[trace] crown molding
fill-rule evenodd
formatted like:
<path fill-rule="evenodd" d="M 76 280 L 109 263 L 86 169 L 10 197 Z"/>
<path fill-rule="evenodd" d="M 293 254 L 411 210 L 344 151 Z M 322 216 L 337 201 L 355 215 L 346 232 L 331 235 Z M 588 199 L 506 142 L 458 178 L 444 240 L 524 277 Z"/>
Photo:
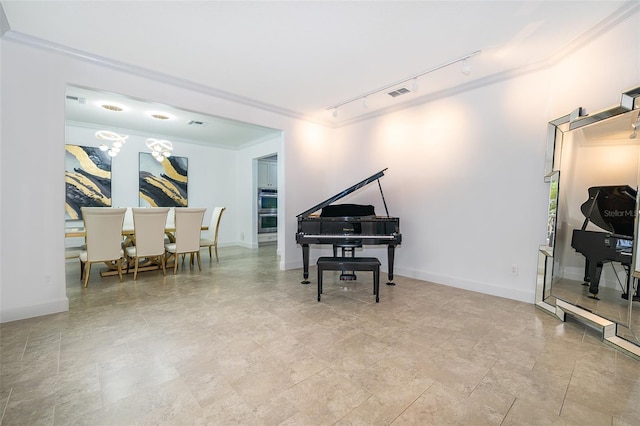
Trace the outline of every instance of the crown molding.
<path fill-rule="evenodd" d="M 0 21 L 3 39 L 9 40 L 37 48 L 54 52 L 108 68 L 215 97 L 254 108 L 299 120 L 310 122 L 332 128 L 338 128 L 368 120 L 437 100 L 448 97 L 551 67 L 576 50 L 605 33 L 623 21 L 640 12 L 640 3 L 636 0 L 628 0 L 620 8 L 593 27 L 570 42 L 551 53 L 549 57 L 534 64 L 506 71 L 466 83 L 420 96 L 406 102 L 372 111 L 350 119 L 339 121 L 308 116 L 299 112 L 280 107 L 180 78 L 72 48 L 11 30 L 0 3 Z"/>
<path fill-rule="evenodd" d="M 301 113 L 228 92 L 198 83 L 141 67 L 114 60 L 35 37 L 31 36 L 10 29 L 2 35 L 3 39 L 15 42 L 39 49 L 53 52 L 104 67 L 127 73 L 174 86 L 230 101 L 236 103 L 296 119 L 307 121 L 313 121 Z M 323 121 L 318 124 L 328 124 Z"/>

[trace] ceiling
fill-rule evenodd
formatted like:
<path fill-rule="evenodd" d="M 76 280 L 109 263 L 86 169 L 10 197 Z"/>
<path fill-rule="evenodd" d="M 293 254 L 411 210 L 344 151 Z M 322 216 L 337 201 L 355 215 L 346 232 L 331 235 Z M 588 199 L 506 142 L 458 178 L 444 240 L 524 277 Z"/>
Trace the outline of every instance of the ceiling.
<path fill-rule="evenodd" d="M 130 134 L 132 130 L 142 136 L 183 142 L 226 149 L 241 149 L 275 137 L 280 134 L 278 130 L 177 108 L 144 100 L 135 99 L 129 96 L 68 85 L 66 91 L 66 107 L 65 111 L 67 123 L 83 126 L 98 127 L 106 127 L 113 131 Z M 121 107 L 122 111 L 106 110 L 102 105 L 111 105 Z M 155 119 L 150 115 L 163 115 L 169 119 Z"/>
<path fill-rule="evenodd" d="M 197 88 L 204 92 L 291 116 L 337 126 L 368 118 L 433 98 L 466 90 L 551 64 L 564 54 L 640 10 L 639 1 L 546 1 L 413 1 L 332 1 L 247 2 L 243 1 L 177 1 L 59 2 L 1 1 L 10 29 L 3 37 L 10 39 L 48 44 L 57 49 L 133 70 L 150 71 L 166 81 Z M 232 122 L 239 134 L 232 137 L 233 129 L 224 139 L 212 134 L 202 143 L 244 144 L 239 130 L 250 132 L 248 138 L 269 136 L 273 130 Z M 208 130 L 225 127 L 226 121 L 207 116 L 197 120 L 194 113 L 184 113 L 185 119 L 208 122 Z M 478 51 L 470 60 L 472 70 L 468 75 L 461 73 L 461 58 Z M 410 91 L 403 96 L 391 97 L 386 93 L 403 86 Z M 339 107 L 334 118 L 332 107 L 350 99 L 354 100 Z M 92 119 L 78 111 L 73 120 Z M 367 107 L 362 101 L 367 93 Z M 88 100 L 94 97 L 83 91 Z"/>

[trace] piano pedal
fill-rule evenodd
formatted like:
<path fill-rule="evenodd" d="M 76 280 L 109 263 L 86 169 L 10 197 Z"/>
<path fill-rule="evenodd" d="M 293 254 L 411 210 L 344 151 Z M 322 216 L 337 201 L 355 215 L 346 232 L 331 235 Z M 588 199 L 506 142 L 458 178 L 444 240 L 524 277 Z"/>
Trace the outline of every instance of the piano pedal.
<path fill-rule="evenodd" d="M 635 294 L 632 298 L 632 301 L 636 302 L 640 301 L 640 296 L 636 295 Z M 620 295 L 623 299 L 628 300 L 629 296 L 628 293 L 624 293 Z"/>
<path fill-rule="evenodd" d="M 355 281 L 357 278 L 355 274 L 353 273 L 341 273 L 340 278 L 341 281 Z"/>

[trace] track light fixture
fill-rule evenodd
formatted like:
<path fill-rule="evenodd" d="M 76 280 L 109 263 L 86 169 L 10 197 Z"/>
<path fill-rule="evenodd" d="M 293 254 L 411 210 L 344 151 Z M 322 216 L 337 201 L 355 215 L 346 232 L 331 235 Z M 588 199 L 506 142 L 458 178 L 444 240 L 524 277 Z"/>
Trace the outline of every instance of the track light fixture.
<path fill-rule="evenodd" d="M 395 86 L 406 83 L 413 80 L 413 91 L 416 91 L 418 87 L 417 79 L 420 77 L 459 62 L 463 62 L 462 73 L 469 74 L 471 70 L 470 58 L 481 53 L 482 51 L 478 50 L 458 58 L 452 60 L 404 79 L 395 82 L 352 98 L 345 100 L 327 108 L 327 110 L 333 110 L 333 118 L 337 117 L 337 110 L 339 107 L 361 99 L 364 106 L 366 103 L 366 98 L 371 95 L 387 90 Z"/>
<path fill-rule="evenodd" d="M 461 70 L 463 74 L 468 75 L 471 73 L 471 65 L 469 59 L 470 58 L 465 58 L 462 63 L 462 67 Z"/>
<path fill-rule="evenodd" d="M 639 111 L 635 122 L 631 124 L 633 131 L 629 137 L 631 139 L 636 139 L 638 130 L 640 127 L 640 111 Z"/>

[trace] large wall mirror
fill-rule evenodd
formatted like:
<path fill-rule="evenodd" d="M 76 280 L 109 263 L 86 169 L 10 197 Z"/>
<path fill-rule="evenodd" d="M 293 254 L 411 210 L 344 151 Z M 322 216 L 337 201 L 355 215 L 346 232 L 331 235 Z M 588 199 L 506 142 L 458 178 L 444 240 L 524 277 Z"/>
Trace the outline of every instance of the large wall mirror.
<path fill-rule="evenodd" d="M 545 244 L 539 248 L 539 262 L 536 297 L 537 306 L 563 319 L 567 313 L 602 328 L 604 340 L 635 356 L 640 356 L 640 295 L 638 287 L 640 276 L 638 249 L 638 222 L 639 200 L 637 194 L 640 181 L 640 87 L 624 92 L 620 105 L 586 116 L 580 109 L 549 123 L 545 181 L 549 184 L 548 223 Z"/>

